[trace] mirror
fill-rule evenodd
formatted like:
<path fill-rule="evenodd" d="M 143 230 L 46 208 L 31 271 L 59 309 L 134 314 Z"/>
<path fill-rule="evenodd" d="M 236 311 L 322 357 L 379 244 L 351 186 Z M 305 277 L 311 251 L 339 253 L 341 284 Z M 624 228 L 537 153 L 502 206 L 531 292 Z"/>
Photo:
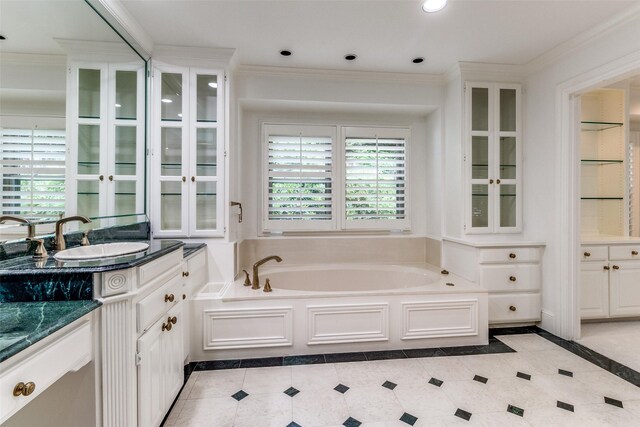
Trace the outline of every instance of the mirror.
<path fill-rule="evenodd" d="M 95 10 L 95 1 L 62 0 L 54 1 L 2 1 L 0 20 L 0 108 L 0 173 L 1 195 L 0 215 L 15 215 L 43 224 L 37 227 L 37 235 L 49 233 L 47 224 L 63 215 L 83 215 L 91 218 L 145 214 L 145 169 L 146 79 L 147 55 L 134 51 L 128 34 L 123 34 L 127 42 L 114 29 L 117 25 L 107 24 L 100 9 Z M 0 226 L 0 241 L 26 237 L 26 229 L 9 220 Z"/>

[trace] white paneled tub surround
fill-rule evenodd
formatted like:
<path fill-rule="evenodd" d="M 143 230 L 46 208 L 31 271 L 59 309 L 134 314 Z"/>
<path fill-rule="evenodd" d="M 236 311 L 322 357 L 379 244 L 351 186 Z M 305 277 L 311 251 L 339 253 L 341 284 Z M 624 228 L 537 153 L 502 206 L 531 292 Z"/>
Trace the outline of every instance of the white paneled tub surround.
<path fill-rule="evenodd" d="M 342 352 L 473 345 L 483 345 L 488 343 L 488 305 L 487 290 L 458 276 L 441 274 L 436 267 L 427 265 L 316 264 L 307 266 L 271 267 L 260 270 L 261 285 L 269 278 L 273 291 L 269 293 L 243 286 L 244 278 L 224 284 L 209 283 L 192 299 L 192 360 L 210 360 Z"/>

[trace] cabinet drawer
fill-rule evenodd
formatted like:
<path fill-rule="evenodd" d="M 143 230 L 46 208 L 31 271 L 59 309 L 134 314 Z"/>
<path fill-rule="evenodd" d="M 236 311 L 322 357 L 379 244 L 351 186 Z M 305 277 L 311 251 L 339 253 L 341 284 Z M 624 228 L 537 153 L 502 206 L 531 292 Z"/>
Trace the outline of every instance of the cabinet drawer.
<path fill-rule="evenodd" d="M 181 289 L 183 280 L 182 271 L 177 270 L 166 283 L 146 297 L 137 304 L 137 332 L 140 333 L 145 330 L 155 321 L 168 310 L 179 302 L 182 297 Z"/>
<path fill-rule="evenodd" d="M 181 265 L 183 257 L 181 248 L 163 256 L 158 259 L 143 265 L 139 267 L 138 272 L 139 276 L 138 287 L 141 288 L 147 283 L 173 268 L 173 267 Z"/>
<path fill-rule="evenodd" d="M 581 250 L 580 255 L 582 261 L 606 261 L 608 258 L 608 246 L 588 246 L 584 245 L 586 246 L 581 246 Z"/>
<path fill-rule="evenodd" d="M 50 386 L 68 372 L 76 371 L 92 360 L 92 341 L 91 324 L 87 322 L 65 334 L 15 366 L 0 375 L 0 424 L 39 395 Z M 35 388 L 31 395 L 26 396 L 20 395 L 16 397 L 13 393 L 14 387 L 21 382 L 25 384 L 31 382 L 35 384 Z"/>
<path fill-rule="evenodd" d="M 489 323 L 505 323 L 527 321 L 539 321 L 541 318 L 541 297 L 538 292 L 533 294 L 507 294 L 489 295 Z"/>
<path fill-rule="evenodd" d="M 539 262 L 540 258 L 540 249 L 536 247 L 532 247 L 528 248 L 502 248 L 480 249 L 479 260 L 480 263 L 526 263 Z"/>
<path fill-rule="evenodd" d="M 512 265 L 486 265 L 480 267 L 480 285 L 490 291 L 506 292 L 521 291 L 537 291 L 540 287 L 540 266 L 533 264 L 514 264 Z"/>
<path fill-rule="evenodd" d="M 619 246 L 609 246 L 609 259 L 613 261 L 614 260 L 633 260 L 637 259 L 640 260 L 640 245 L 623 245 Z"/>

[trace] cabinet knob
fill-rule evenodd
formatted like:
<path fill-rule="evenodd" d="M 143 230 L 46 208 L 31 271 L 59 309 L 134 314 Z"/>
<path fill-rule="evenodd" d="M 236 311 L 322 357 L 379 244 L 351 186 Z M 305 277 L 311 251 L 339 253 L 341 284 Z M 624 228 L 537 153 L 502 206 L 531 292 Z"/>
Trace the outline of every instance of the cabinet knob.
<path fill-rule="evenodd" d="M 170 322 L 166 323 L 167 324 L 163 323 L 162 326 L 162 331 L 170 331 L 172 328 L 172 323 Z"/>
<path fill-rule="evenodd" d="M 195 176 L 192 176 L 191 179 L 192 182 L 195 182 L 196 180 Z"/>
<path fill-rule="evenodd" d="M 514 253 L 510 253 L 509 256 L 510 259 L 514 259 L 516 258 L 516 254 Z"/>
<path fill-rule="evenodd" d="M 169 317 L 167 321 L 168 324 L 174 324 L 174 326 L 177 322 L 177 317 L 175 316 L 171 317 Z"/>
<path fill-rule="evenodd" d="M 182 176 L 182 181 L 185 182 L 186 182 L 186 176 Z"/>
<path fill-rule="evenodd" d="M 99 175 L 99 179 L 100 181 L 104 181 L 104 175 Z"/>
<path fill-rule="evenodd" d="M 638 251 L 634 250 L 631 251 L 632 256 L 634 256 L 638 255 Z"/>
<path fill-rule="evenodd" d="M 496 184 L 500 184 L 501 182 L 500 178 L 499 180 L 498 178 L 496 181 Z"/>
<path fill-rule="evenodd" d="M 515 306 L 511 305 L 510 307 L 509 305 L 509 310 L 513 312 L 515 312 L 517 310 Z"/>
<path fill-rule="evenodd" d="M 182 299 L 185 300 L 186 298 L 186 294 L 182 294 Z"/>
<path fill-rule="evenodd" d="M 17 397 L 21 395 L 24 396 L 28 396 L 32 394 L 35 390 L 35 383 L 31 382 L 27 382 L 26 384 L 22 382 L 18 382 L 20 383 L 16 384 L 13 390 L 13 396 Z"/>
<path fill-rule="evenodd" d="M 602 268 L 605 270 L 610 270 L 610 267 L 607 265 L 606 265 Z"/>
<path fill-rule="evenodd" d="M 590 257 L 591 255 L 591 253 L 589 252 L 584 252 L 584 257 Z"/>
<path fill-rule="evenodd" d="M 616 265 L 614 265 L 611 267 L 615 270 L 619 270 L 620 267 Z"/>
<path fill-rule="evenodd" d="M 113 175 L 111 175 L 108 177 L 109 181 L 113 181 L 114 178 Z"/>
<path fill-rule="evenodd" d="M 164 302 L 173 302 L 175 298 L 174 294 L 165 294 L 164 300 L 166 301 Z"/>
<path fill-rule="evenodd" d="M 510 276 L 509 279 L 511 282 L 516 282 L 516 277 L 514 276 Z"/>
<path fill-rule="evenodd" d="M 184 277 L 188 277 L 189 276 L 189 272 L 188 271 L 186 272 L 182 272 L 182 276 Z"/>
<path fill-rule="evenodd" d="M 493 184 L 494 182 L 493 178 L 492 180 L 491 178 L 489 181 L 490 184 Z"/>

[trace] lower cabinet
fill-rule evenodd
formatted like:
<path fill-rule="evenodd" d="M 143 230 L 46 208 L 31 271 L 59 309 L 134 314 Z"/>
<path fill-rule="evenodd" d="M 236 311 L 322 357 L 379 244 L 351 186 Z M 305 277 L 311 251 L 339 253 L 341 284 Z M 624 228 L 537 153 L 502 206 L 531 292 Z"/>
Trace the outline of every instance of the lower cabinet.
<path fill-rule="evenodd" d="M 610 316 L 617 317 L 640 316 L 640 261 L 624 261 L 617 262 L 611 266 L 609 273 L 609 282 Z"/>
<path fill-rule="evenodd" d="M 183 384 L 184 375 L 183 370 L 183 358 L 184 320 L 182 314 L 182 303 L 178 303 L 170 310 L 137 340 L 138 362 L 138 415 L 140 427 L 155 426 L 160 425 Z"/>
<path fill-rule="evenodd" d="M 607 318 L 609 315 L 609 266 L 599 262 L 583 262 L 581 266 L 580 280 L 581 286 L 580 299 L 581 317 L 587 319 Z"/>

